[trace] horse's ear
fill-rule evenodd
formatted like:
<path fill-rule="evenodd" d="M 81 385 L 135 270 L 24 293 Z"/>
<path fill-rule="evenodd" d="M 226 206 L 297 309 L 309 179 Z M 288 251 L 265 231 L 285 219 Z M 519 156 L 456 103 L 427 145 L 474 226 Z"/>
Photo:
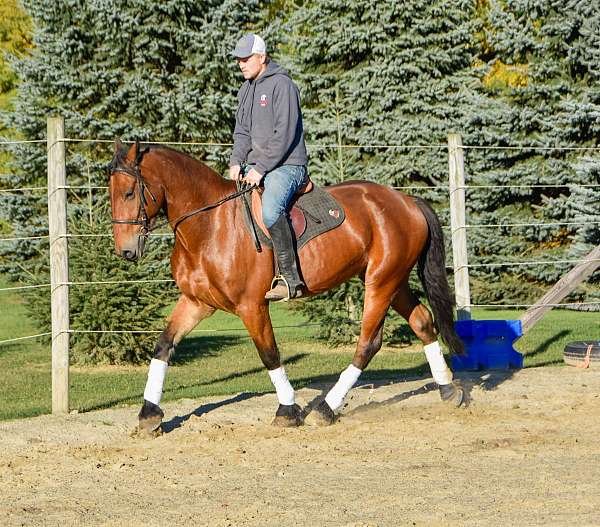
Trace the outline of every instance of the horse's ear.
<path fill-rule="evenodd" d="M 114 154 L 116 155 L 120 153 L 122 151 L 123 145 L 119 137 L 115 140 L 114 149 Z"/>
<path fill-rule="evenodd" d="M 137 163 L 138 162 L 138 158 L 140 151 L 140 146 L 139 139 L 136 139 L 135 143 L 133 145 L 130 150 L 128 158 L 133 160 Z"/>

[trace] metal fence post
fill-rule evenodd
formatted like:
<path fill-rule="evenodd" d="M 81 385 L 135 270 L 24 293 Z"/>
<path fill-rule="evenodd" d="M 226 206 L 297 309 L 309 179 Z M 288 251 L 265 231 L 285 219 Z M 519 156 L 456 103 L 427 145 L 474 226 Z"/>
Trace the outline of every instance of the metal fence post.
<path fill-rule="evenodd" d="M 48 205 L 50 256 L 52 337 L 52 414 L 69 413 L 69 312 L 68 267 L 67 220 L 66 177 L 64 131 L 64 117 L 48 117 L 47 124 L 48 186 Z"/>
<path fill-rule="evenodd" d="M 457 320 L 470 320 L 471 316 L 470 301 L 470 295 L 466 231 L 464 160 L 461 135 L 457 134 L 448 134 L 449 169 L 449 184 L 452 242 L 457 316 Z"/>

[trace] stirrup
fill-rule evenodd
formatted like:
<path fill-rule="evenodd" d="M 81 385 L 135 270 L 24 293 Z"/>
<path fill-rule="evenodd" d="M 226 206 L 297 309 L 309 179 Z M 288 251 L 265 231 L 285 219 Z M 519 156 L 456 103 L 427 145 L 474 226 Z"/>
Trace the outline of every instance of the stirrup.
<path fill-rule="evenodd" d="M 280 281 L 285 287 L 287 292 L 287 296 L 275 301 L 285 301 L 302 296 L 301 285 L 295 287 L 293 294 L 289 283 L 284 276 L 280 274 L 275 276 L 272 280 L 270 290 L 267 294 L 275 288 Z"/>

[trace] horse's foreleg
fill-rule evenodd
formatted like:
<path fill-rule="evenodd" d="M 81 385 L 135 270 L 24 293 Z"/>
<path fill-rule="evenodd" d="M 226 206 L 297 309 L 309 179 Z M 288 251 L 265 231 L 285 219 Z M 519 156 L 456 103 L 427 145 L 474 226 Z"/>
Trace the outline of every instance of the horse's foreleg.
<path fill-rule="evenodd" d="M 452 373 L 447 365 L 437 339 L 437 334 L 432 315 L 428 308 L 420 302 L 410 290 L 405 283 L 398 292 L 391 305 L 407 322 L 416 335 L 423 343 L 425 353 L 434 381 L 438 384 L 442 400 L 450 402 L 457 406 L 462 405 L 464 398 L 464 392 L 462 388 L 454 383 Z"/>
<path fill-rule="evenodd" d="M 154 356 L 150 364 L 147 381 L 144 393 L 144 403 L 139 413 L 139 429 L 149 431 L 157 429 L 160 424 L 164 414 L 159 405 L 162 396 L 164 381 L 169 361 L 177 344 L 202 320 L 211 315 L 216 310 L 205 304 L 194 301 L 182 295 L 179 299 L 170 317 L 166 328 L 160 336 L 154 350 Z"/>
<path fill-rule="evenodd" d="M 294 390 L 280 361 L 280 355 L 276 343 L 268 308 L 267 304 L 261 305 L 240 309 L 238 313 L 249 333 L 257 349 L 260 358 L 267 369 L 271 381 L 275 388 L 279 404 L 273 425 L 286 427 L 302 425 L 302 410 L 295 402 Z"/>
<path fill-rule="evenodd" d="M 315 407 L 309 416 L 308 421 L 319 425 L 327 425 L 333 423 L 335 416 L 334 412 L 341 407 L 345 398 L 350 390 L 356 383 L 362 372 L 382 346 L 384 321 L 393 293 L 389 288 L 377 288 L 372 286 L 366 288 L 362 326 L 355 353 L 351 364 L 341 374 L 337 382 L 319 405 Z"/>

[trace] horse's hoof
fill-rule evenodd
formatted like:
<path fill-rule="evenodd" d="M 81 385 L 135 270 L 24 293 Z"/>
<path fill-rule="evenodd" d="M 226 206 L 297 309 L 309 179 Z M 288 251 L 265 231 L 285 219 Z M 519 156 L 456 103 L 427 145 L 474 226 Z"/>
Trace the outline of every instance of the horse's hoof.
<path fill-rule="evenodd" d="M 439 386 L 439 389 L 441 400 L 457 408 L 465 404 L 465 393 L 464 388 L 454 382 L 449 384 Z"/>
<path fill-rule="evenodd" d="M 325 400 L 322 400 L 318 405 L 314 407 L 310 413 L 306 416 L 305 421 L 306 424 L 316 426 L 329 426 L 333 424 L 335 420 L 335 416 L 334 412 Z"/>
<path fill-rule="evenodd" d="M 138 424 L 132 431 L 129 435 L 133 438 L 140 439 L 146 439 L 150 438 L 153 439 L 163 435 L 163 431 L 160 425 L 155 429 L 141 428 Z"/>
<path fill-rule="evenodd" d="M 273 426 L 282 427 L 297 427 L 303 425 L 303 414 L 302 410 L 298 404 L 288 405 L 284 405 L 280 404 L 277 410 L 276 415 L 272 423 Z"/>
<path fill-rule="evenodd" d="M 144 403 L 138 415 L 139 422 L 138 423 L 138 429 L 139 433 L 143 433 L 154 434 L 160 427 L 164 413 L 159 406 L 144 399 Z"/>

